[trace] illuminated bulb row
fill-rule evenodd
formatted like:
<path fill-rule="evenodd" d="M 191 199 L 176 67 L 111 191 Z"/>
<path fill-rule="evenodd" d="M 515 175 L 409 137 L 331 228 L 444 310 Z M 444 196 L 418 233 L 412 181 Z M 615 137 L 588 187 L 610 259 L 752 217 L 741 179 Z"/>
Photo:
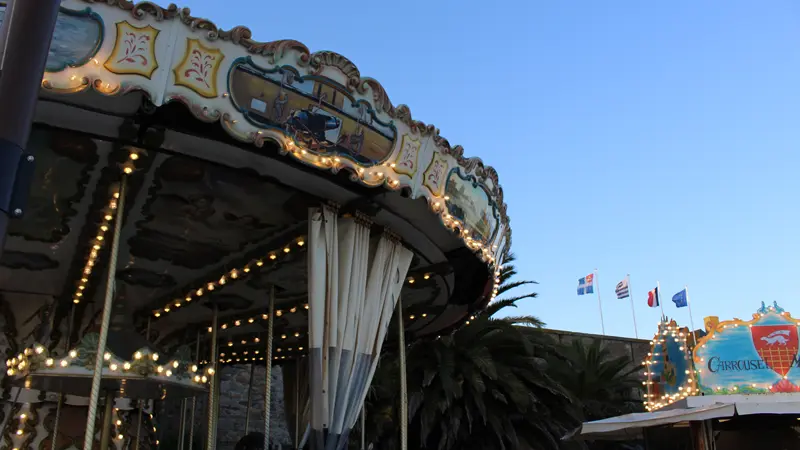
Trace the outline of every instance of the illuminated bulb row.
<path fill-rule="evenodd" d="M 258 320 L 258 316 L 253 316 L 246 319 L 237 319 L 230 323 L 224 323 L 218 327 L 221 330 L 226 330 L 232 327 L 239 327 L 244 325 L 251 324 Z M 299 307 L 295 306 L 288 309 L 288 313 L 296 313 L 299 309 Z M 285 312 L 282 310 L 276 310 L 275 313 L 276 317 L 282 317 Z M 260 320 L 269 320 L 269 315 L 265 313 L 260 316 Z M 309 310 L 309 304 L 304 304 L 302 309 Z M 209 326 L 207 329 L 207 333 L 212 333 L 213 329 Z M 258 340 L 254 341 L 258 343 Z"/>
<path fill-rule="evenodd" d="M 105 235 L 111 229 L 110 225 L 114 218 L 114 211 L 117 207 L 117 203 L 119 198 L 119 191 L 115 189 L 109 202 L 103 213 L 103 219 L 94 238 L 91 243 L 91 248 L 85 265 L 81 273 L 81 277 L 79 281 L 75 292 L 73 296 L 73 302 L 76 304 L 80 303 L 88 284 L 89 278 L 97 261 L 99 252 L 105 241 Z"/>
<path fill-rule="evenodd" d="M 176 299 L 162 309 L 153 312 L 153 317 L 158 318 L 174 309 L 178 309 L 185 303 L 190 303 L 194 298 L 198 298 L 209 292 L 213 292 L 216 289 L 242 277 L 251 272 L 253 267 L 262 267 L 264 264 L 264 259 L 254 259 L 249 262 L 240 268 L 235 268 L 226 272 L 219 277 L 205 283 L 200 287 L 189 292 L 185 295 L 183 299 Z M 272 261 L 276 260 L 280 253 L 286 254 L 290 253 L 293 245 L 300 247 L 305 246 L 305 237 L 301 236 L 279 249 L 268 253 L 267 258 Z"/>
<path fill-rule="evenodd" d="M 28 418 L 28 413 L 30 409 L 30 403 L 24 403 L 22 410 L 26 412 L 21 412 L 18 418 L 18 428 L 15 433 L 16 436 L 24 436 L 25 430 L 24 431 L 26 421 Z"/>
<path fill-rule="evenodd" d="M 38 346 L 33 349 L 27 348 L 15 358 L 5 361 L 8 367 L 7 374 L 12 376 L 28 367 L 27 355 L 37 354 L 41 355 L 45 350 L 43 346 Z M 103 356 L 103 360 L 107 363 L 110 371 L 115 372 L 119 370 L 126 371 L 132 369 L 132 363 L 125 361 L 112 361 L 113 354 L 106 352 Z M 181 364 L 177 361 L 172 361 L 165 367 L 160 365 L 156 367 L 156 373 L 160 376 L 171 377 L 173 374 L 172 369 L 178 369 Z M 78 357 L 78 352 L 72 349 L 65 358 L 61 359 L 58 363 L 60 367 L 65 368 L 69 366 L 74 359 Z M 134 352 L 134 359 L 138 361 L 143 358 L 150 358 L 154 363 L 158 361 L 159 357 L 158 353 L 144 354 L 140 351 Z M 47 357 L 44 362 L 46 367 L 51 368 L 56 365 L 56 361 L 52 358 Z M 198 370 L 197 365 L 193 365 L 189 368 L 193 373 Z M 207 371 L 209 375 L 213 375 L 214 369 L 210 367 Z"/>

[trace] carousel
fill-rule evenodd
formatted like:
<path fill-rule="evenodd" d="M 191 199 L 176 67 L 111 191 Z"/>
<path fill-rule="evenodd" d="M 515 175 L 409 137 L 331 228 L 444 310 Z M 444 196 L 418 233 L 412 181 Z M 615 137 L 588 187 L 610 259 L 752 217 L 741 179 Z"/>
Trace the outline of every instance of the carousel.
<path fill-rule="evenodd" d="M 380 82 L 363 76 L 352 62 L 335 52 L 312 52 L 298 41 L 257 42 L 244 26 L 225 31 L 184 9 L 118 0 L 63 0 L 55 15 L 52 34 L 26 35 L 27 41 L 51 40 L 40 84 L 30 135 L 20 153 L 11 200 L 0 206 L 10 218 L 0 260 L 1 348 L 5 349 L 0 449 L 148 449 L 172 438 L 177 449 L 217 448 L 223 373 L 236 366 L 249 365 L 251 373 L 247 399 L 248 428 L 252 396 L 263 399 L 263 423 L 264 447 L 271 448 L 272 368 L 282 367 L 287 422 L 292 423 L 290 448 L 343 449 L 354 433 L 384 344 L 398 346 L 401 357 L 400 392 L 405 392 L 404 347 L 409 340 L 433 338 L 467 324 L 496 295 L 501 260 L 512 239 L 496 171 L 447 142 L 435 127 L 412 119 L 408 106 L 393 106 Z M 2 78 L 27 61 L 15 45 L 13 34 L 34 23 L 38 2 L 0 3 L 7 39 Z M 261 365 L 263 390 L 253 391 L 253 369 Z"/>

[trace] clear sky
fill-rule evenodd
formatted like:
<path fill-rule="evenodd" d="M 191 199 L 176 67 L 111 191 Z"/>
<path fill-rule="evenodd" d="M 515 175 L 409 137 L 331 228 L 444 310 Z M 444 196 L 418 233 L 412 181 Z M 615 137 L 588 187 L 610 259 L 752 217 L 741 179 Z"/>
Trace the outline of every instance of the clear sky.
<path fill-rule="evenodd" d="M 598 268 L 607 334 L 634 336 L 630 302 L 614 298 L 614 285 L 630 272 L 640 336 L 651 338 L 660 313 L 646 307 L 646 293 L 660 280 L 666 313 L 688 326 L 688 310 L 676 310 L 670 296 L 688 284 L 696 327 L 706 315 L 749 318 L 762 301 L 777 302 L 800 317 L 800 212 L 794 197 L 800 193 L 800 8 L 797 0 L 621 1 L 450 1 L 440 0 L 367 3 L 185 0 L 195 15 L 209 17 L 221 26 L 248 25 L 258 40 L 298 39 L 314 50 L 333 50 L 351 59 L 365 75 L 381 81 L 394 104 L 407 103 L 416 119 L 435 124 L 452 144 L 462 144 L 469 156 L 478 156 L 498 170 L 513 228 L 513 244 L 521 276 L 538 281 L 539 299 L 523 303 L 521 312 L 538 316 L 553 328 L 600 333 L 597 297 L 576 296 L 577 279 Z"/>

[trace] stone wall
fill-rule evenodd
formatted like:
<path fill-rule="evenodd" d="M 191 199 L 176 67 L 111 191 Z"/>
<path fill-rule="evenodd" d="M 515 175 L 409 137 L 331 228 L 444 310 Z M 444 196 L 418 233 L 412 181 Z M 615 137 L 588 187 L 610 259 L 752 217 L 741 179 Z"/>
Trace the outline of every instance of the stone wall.
<path fill-rule="evenodd" d="M 237 365 L 225 366 L 221 371 L 221 380 L 217 448 L 221 450 L 233 450 L 236 443 L 245 433 L 245 429 L 247 402 L 247 394 L 251 372 L 250 365 Z M 284 391 L 283 374 L 280 366 L 275 366 L 272 371 L 270 437 L 271 446 L 276 445 L 287 446 L 293 442 L 289 431 L 284 402 Z M 253 371 L 253 378 L 249 427 L 249 432 L 264 432 L 264 406 L 265 368 L 261 366 L 256 366 Z"/>
<path fill-rule="evenodd" d="M 546 329 L 545 332 L 552 335 L 561 343 L 568 344 L 575 340 L 582 340 L 585 344 L 589 344 L 594 341 L 599 340 L 604 343 L 614 356 L 626 356 L 631 358 L 632 364 L 639 366 L 650 350 L 650 339 L 639 339 L 591 334 L 557 330 L 552 330 Z"/>

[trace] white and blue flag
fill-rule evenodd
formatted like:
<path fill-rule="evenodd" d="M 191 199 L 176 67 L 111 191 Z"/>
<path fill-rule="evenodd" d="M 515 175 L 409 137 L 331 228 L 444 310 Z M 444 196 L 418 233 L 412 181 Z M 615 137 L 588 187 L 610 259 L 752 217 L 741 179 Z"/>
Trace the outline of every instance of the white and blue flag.
<path fill-rule="evenodd" d="M 593 290 L 594 274 L 590 274 L 585 277 L 579 279 L 578 283 L 577 294 L 579 295 L 592 294 Z"/>

